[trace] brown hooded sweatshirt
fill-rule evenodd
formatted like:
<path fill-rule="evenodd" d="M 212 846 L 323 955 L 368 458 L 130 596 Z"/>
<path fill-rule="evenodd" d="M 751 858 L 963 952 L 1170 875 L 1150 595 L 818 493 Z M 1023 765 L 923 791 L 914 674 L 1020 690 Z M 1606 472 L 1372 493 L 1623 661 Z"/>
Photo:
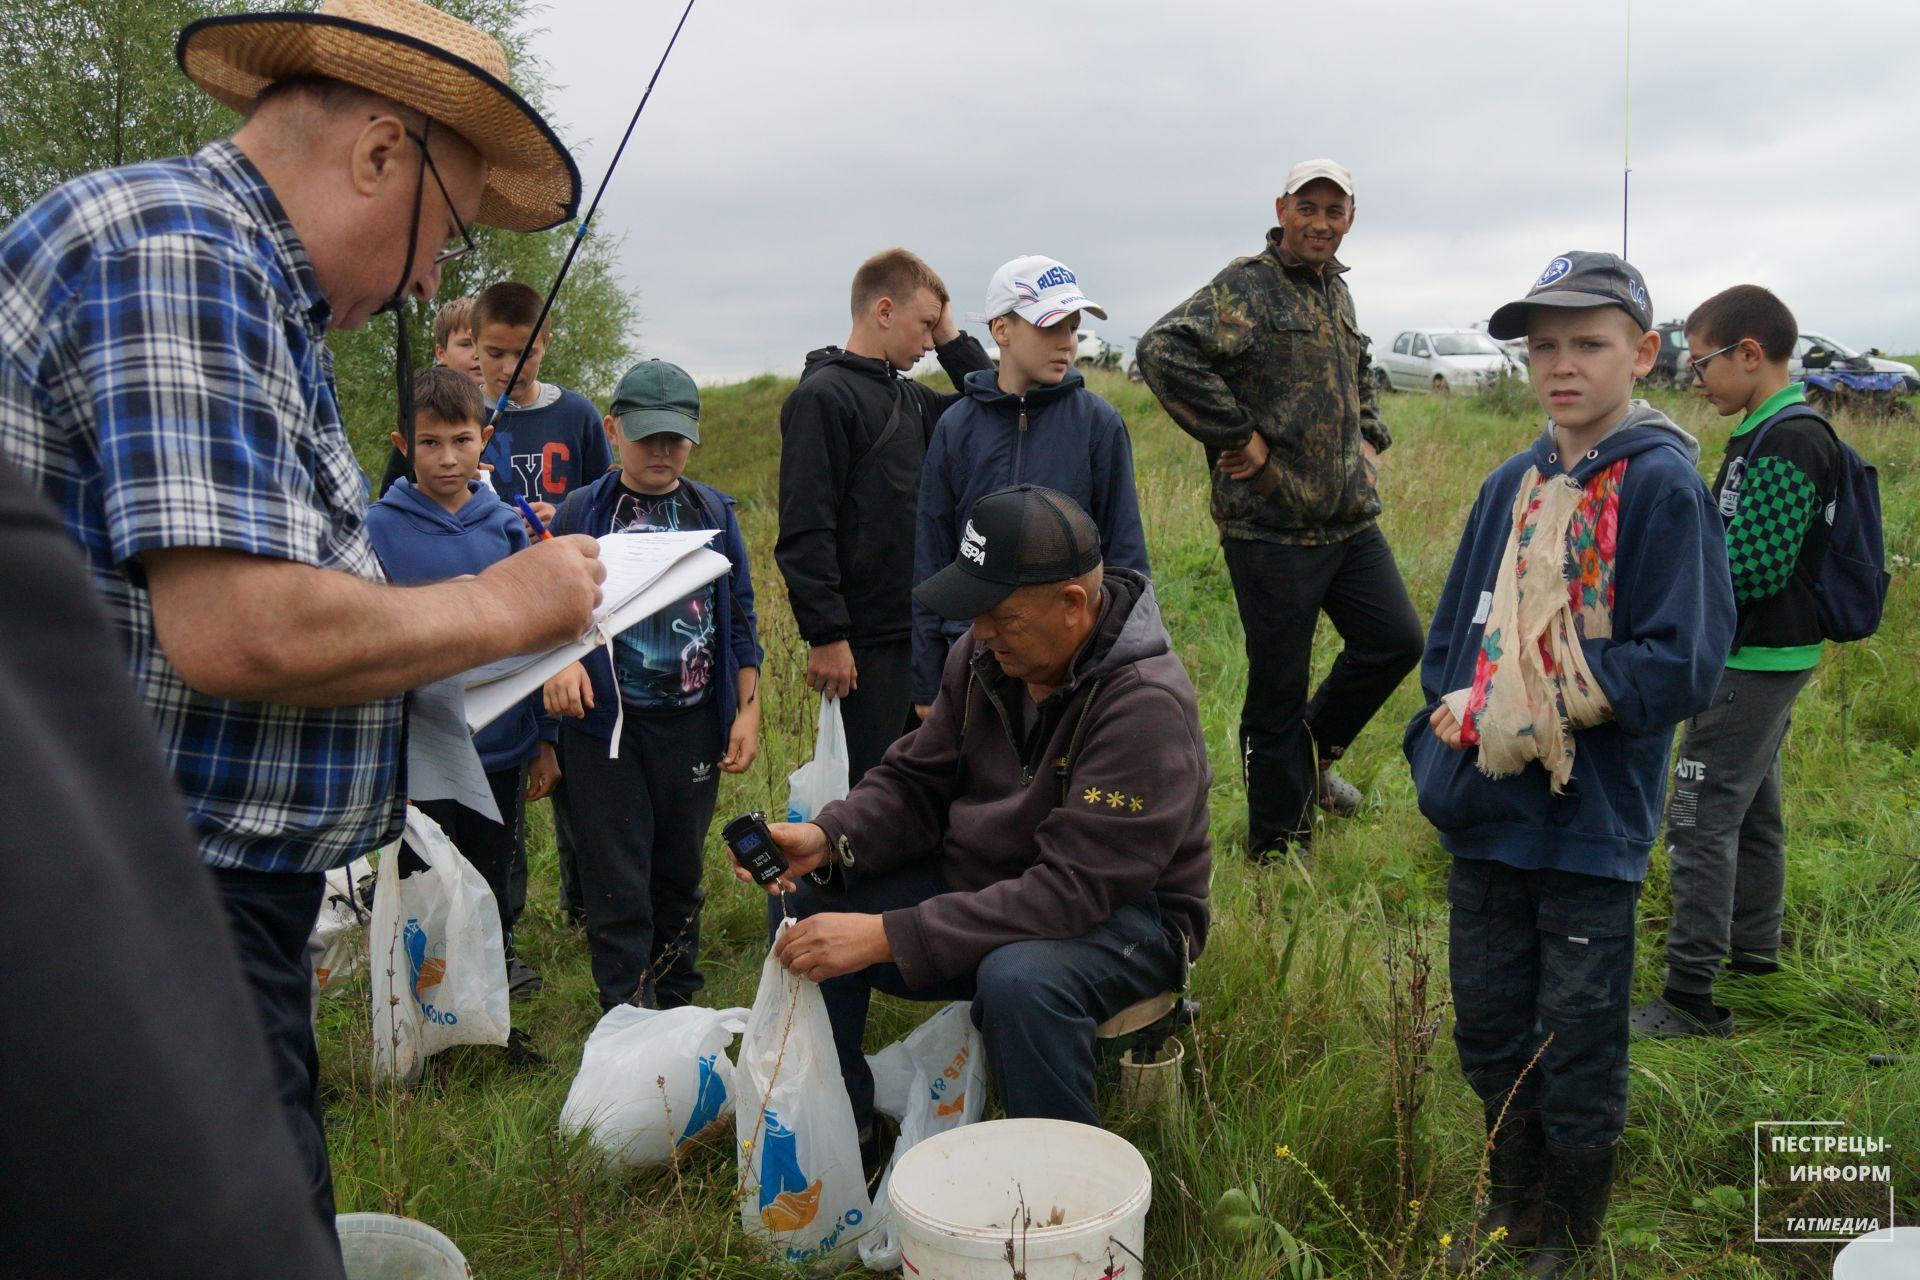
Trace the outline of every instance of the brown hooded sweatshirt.
<path fill-rule="evenodd" d="M 1136 572 L 1108 568 L 1101 619 L 1071 663 L 1067 683 L 1035 707 L 1024 684 L 1005 675 L 989 650 L 964 637 L 949 655 L 931 712 L 918 730 L 897 742 L 845 800 L 826 806 L 816 818 L 833 848 L 833 860 L 812 877 L 827 892 L 898 870 L 923 859 L 937 859 L 947 892 L 882 917 L 901 975 L 914 988 L 971 972 L 988 953 L 1016 940 L 1077 938 L 1107 919 L 1118 906 L 1152 895 L 1191 959 L 1205 946 L 1211 861 L 1207 803 L 1211 777 L 1193 687 L 1161 621 L 1150 584 Z"/>

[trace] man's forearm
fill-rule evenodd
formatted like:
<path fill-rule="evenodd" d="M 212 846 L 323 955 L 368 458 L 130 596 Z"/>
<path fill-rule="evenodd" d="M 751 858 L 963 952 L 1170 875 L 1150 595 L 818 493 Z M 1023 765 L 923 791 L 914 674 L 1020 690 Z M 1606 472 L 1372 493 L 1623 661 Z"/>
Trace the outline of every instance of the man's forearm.
<path fill-rule="evenodd" d="M 231 552 L 195 549 L 151 553 L 144 558 L 154 607 L 155 632 L 161 648 L 188 684 L 201 692 L 230 699 L 316 707 L 349 705 L 401 692 L 513 653 L 537 651 L 563 640 L 579 611 L 562 606 L 556 616 L 553 593 L 530 589 L 516 592 L 512 580 L 471 578 L 424 587 L 395 587 L 365 581 L 343 572 Z"/>

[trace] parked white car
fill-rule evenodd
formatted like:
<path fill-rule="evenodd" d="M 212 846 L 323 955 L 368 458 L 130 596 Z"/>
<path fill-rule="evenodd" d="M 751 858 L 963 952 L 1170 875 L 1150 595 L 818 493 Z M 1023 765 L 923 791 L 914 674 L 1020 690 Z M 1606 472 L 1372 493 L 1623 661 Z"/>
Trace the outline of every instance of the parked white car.
<path fill-rule="evenodd" d="M 1815 346 L 1830 352 L 1838 359 L 1857 358 L 1861 353 L 1825 335 L 1803 331 L 1799 336 L 1789 361 L 1789 374 L 1797 380 L 1804 375 L 1803 359 Z M 1899 374 L 1905 382 L 1908 394 L 1920 393 L 1920 370 L 1909 364 L 1876 356 L 1867 356 L 1874 372 Z"/>
<path fill-rule="evenodd" d="M 1373 352 L 1374 379 L 1379 389 L 1472 394 L 1505 375 L 1527 380 L 1527 370 L 1483 332 L 1467 329 L 1437 329 L 1401 332 L 1387 350 Z"/>

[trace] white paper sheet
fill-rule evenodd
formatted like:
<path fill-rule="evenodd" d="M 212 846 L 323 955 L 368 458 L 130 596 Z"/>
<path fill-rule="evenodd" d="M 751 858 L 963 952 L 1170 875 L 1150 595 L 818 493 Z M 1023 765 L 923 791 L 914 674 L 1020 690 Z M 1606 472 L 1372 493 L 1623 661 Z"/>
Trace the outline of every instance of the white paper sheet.
<path fill-rule="evenodd" d="M 407 788 L 410 801 L 453 800 L 498 823 L 502 820 L 467 723 L 461 677 L 452 677 L 412 691 L 407 737 Z"/>
<path fill-rule="evenodd" d="M 624 546 L 617 552 L 624 585 L 644 573 L 648 581 L 601 617 L 593 634 L 544 654 L 509 661 L 520 665 L 503 675 L 501 662 L 475 669 L 456 679 L 464 682 L 466 722 L 475 731 L 509 711 L 565 667 L 605 643 L 605 637 L 614 636 L 732 570 L 731 562 L 718 552 L 701 546 L 711 533 L 682 534 L 611 535 L 611 542 L 641 545 L 675 539 L 681 546 L 675 557 L 626 555 Z M 609 562 L 608 581 L 613 583 L 617 564 Z"/>
<path fill-rule="evenodd" d="M 602 626 L 620 609 L 659 579 L 663 573 L 717 536 L 717 530 L 647 533 L 643 535 L 611 534 L 599 538 L 601 564 L 606 568 L 601 601 L 594 614 L 595 626 Z M 516 676 L 549 654 L 539 653 L 510 656 L 470 670 L 460 678 L 468 691 L 492 682 Z M 581 640 L 590 639 L 594 631 L 591 626 Z"/>

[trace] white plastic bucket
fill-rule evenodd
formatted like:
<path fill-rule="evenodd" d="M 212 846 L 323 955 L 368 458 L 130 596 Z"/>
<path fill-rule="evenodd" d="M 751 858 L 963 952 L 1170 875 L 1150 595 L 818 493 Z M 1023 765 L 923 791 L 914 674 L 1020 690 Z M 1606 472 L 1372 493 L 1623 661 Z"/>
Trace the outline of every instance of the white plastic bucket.
<path fill-rule="evenodd" d="M 903 1275 L 928 1280 L 1007 1280 L 1009 1244 L 1015 1269 L 1030 1280 L 1142 1280 L 1145 1220 L 1151 1200 L 1151 1174 L 1141 1154 L 1128 1142 L 1103 1130 L 1066 1121 L 1023 1119 L 975 1123 L 929 1137 L 905 1152 L 893 1172 L 889 1192 L 901 1239 Z M 1018 1226 L 1022 1203 L 1032 1225 Z"/>
<path fill-rule="evenodd" d="M 441 1232 L 422 1222 L 383 1213 L 361 1212 L 338 1215 L 336 1226 L 348 1280 L 469 1280 L 472 1272 L 459 1249 Z"/>
<path fill-rule="evenodd" d="M 1920 1227 L 1902 1226 L 1871 1233 L 1849 1242 L 1834 1257 L 1833 1280 L 1909 1280 L 1920 1275 Z"/>

